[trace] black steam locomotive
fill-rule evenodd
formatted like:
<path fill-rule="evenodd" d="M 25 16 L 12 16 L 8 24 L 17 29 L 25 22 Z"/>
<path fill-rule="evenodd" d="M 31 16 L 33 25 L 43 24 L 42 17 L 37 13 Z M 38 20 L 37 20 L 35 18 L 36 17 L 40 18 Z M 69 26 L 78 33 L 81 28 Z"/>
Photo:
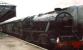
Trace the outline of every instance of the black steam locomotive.
<path fill-rule="evenodd" d="M 81 34 L 82 33 L 78 34 L 78 32 L 82 32 L 82 30 L 81 26 L 78 26 L 79 25 L 81 24 L 79 22 L 77 26 L 77 18 L 76 20 L 76 17 L 74 21 L 74 15 L 72 14 L 77 13 L 73 11 L 78 9 L 76 8 L 78 7 L 67 7 L 69 8 L 59 9 L 61 8 L 56 8 L 55 11 L 49 12 L 44 14 L 40 14 L 36 16 L 27 17 L 24 19 L 22 19 L 10 22 L 5 23 L 1 23 L 0 26 L 0 31 L 2 32 L 9 33 L 7 34 L 12 35 L 24 40 L 37 45 L 48 49 L 51 50 L 49 49 L 53 50 L 54 49 L 56 44 L 57 38 L 58 37 L 62 35 L 76 35 L 80 36 Z M 78 31 L 77 29 L 78 27 Z"/>

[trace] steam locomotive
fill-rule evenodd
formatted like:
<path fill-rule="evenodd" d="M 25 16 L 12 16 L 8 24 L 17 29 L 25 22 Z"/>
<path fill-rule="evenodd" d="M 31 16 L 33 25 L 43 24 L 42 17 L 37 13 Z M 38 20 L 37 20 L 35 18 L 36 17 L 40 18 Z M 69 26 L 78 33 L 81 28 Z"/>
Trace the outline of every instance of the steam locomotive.
<path fill-rule="evenodd" d="M 61 48 L 61 46 L 63 46 L 62 48 L 64 48 L 64 47 L 64 46 L 68 46 L 69 47 L 65 47 L 65 48 L 68 48 L 72 46 L 73 49 L 73 47 L 76 48 L 81 48 L 81 46 L 83 46 L 82 38 L 83 28 L 83 22 L 82 18 L 83 20 L 83 16 L 82 12 L 83 14 L 82 8 L 83 10 L 83 6 L 70 6 L 72 7 L 62 8 L 64 9 L 59 8 L 55 8 L 55 10 L 47 13 L 36 15 L 24 18 L 25 19 L 20 19 L 15 21 L 3 23 L 0 24 L 0 31 L 3 32 L 8 33 L 8 34 L 19 38 L 29 42 L 37 45 L 48 49 L 49 50 L 55 50 L 56 48 L 61 49 Z M 78 47 L 74 47 L 73 43 L 75 43 L 76 46 L 80 46 Z M 74 37 L 76 38 L 73 38 L 73 42 L 72 40 L 72 37 Z M 74 41 L 74 39 L 77 39 L 77 40 Z M 62 39 L 62 41 L 59 40 Z M 68 41 L 69 43 L 67 43 Z M 69 44 L 67 45 L 65 44 Z M 70 43 L 71 45 L 69 45 Z"/>

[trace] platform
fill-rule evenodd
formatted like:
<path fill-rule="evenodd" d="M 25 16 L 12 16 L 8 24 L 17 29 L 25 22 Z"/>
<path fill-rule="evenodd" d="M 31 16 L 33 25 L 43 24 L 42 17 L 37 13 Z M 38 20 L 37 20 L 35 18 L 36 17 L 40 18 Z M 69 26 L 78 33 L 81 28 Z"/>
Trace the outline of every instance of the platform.
<path fill-rule="evenodd" d="M 12 36 L 8 35 L 4 33 L 1 33 L 0 31 L 0 50 L 48 50 L 41 47 L 35 45 L 22 40 Z"/>

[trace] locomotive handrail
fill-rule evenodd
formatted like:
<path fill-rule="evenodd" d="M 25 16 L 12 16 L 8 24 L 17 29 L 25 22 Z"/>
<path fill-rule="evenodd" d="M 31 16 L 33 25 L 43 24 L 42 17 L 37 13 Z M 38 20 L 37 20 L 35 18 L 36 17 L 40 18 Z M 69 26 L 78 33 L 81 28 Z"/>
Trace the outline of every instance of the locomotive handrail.
<path fill-rule="evenodd" d="M 46 27 L 45 32 L 47 32 L 49 28 L 50 24 L 50 22 L 48 22 Z"/>

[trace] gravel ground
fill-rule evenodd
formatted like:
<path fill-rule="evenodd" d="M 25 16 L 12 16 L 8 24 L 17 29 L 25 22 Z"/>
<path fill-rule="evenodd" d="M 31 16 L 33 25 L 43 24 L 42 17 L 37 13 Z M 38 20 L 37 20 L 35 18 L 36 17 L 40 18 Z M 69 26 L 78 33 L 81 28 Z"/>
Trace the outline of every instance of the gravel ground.
<path fill-rule="evenodd" d="M 23 40 L 13 37 L 3 33 L 0 33 L 0 50 L 43 50 L 45 49 L 41 49 L 37 47 L 36 47 L 24 42 Z"/>

